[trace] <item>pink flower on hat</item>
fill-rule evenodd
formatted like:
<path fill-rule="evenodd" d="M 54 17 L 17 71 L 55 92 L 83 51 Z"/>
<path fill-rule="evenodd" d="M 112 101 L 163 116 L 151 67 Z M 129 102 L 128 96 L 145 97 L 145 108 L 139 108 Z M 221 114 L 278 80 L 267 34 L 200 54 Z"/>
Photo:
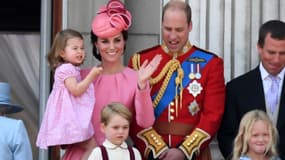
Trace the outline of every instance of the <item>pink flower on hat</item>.
<path fill-rule="evenodd" d="M 110 0 L 108 4 L 106 6 L 102 6 L 99 10 L 92 23 L 92 29 L 93 33 L 99 37 L 108 37 L 113 36 L 119 33 L 123 30 L 127 30 L 130 27 L 131 23 L 131 13 L 127 10 L 126 10 L 124 5 L 121 1 L 117 0 Z"/>

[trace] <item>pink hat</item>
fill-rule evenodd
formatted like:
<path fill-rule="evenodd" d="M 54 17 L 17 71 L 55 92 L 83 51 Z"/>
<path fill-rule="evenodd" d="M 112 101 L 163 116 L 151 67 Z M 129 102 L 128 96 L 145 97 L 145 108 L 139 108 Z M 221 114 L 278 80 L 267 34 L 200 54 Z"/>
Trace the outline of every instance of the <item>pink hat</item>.
<path fill-rule="evenodd" d="M 125 8 L 124 4 L 119 0 L 110 0 L 107 5 L 108 6 L 102 6 L 93 20 L 92 25 L 92 29 L 93 33 L 99 37 L 110 37 L 115 35 L 119 33 L 123 30 L 127 30 L 130 27 L 131 23 L 131 13 L 127 10 Z"/>

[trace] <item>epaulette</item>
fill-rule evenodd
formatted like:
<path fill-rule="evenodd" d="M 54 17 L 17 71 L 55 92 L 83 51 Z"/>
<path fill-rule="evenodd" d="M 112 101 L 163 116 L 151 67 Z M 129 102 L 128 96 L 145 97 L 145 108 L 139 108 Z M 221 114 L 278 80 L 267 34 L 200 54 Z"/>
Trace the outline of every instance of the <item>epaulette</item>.
<path fill-rule="evenodd" d="M 151 47 L 140 51 L 136 53 L 141 54 L 148 53 L 149 51 L 154 50 L 160 47 L 161 47 L 161 45 L 158 45 Z"/>
<path fill-rule="evenodd" d="M 137 70 L 139 69 L 141 64 L 140 63 L 140 55 L 144 54 L 149 53 L 152 51 L 154 51 L 160 48 L 160 45 L 156 45 L 156 46 L 151 47 L 138 52 L 134 53 L 131 59 L 132 63 L 132 66 L 131 67 L 136 70 Z"/>
<path fill-rule="evenodd" d="M 210 54 L 214 56 L 218 57 L 218 55 L 208 50 L 200 48 L 196 46 L 195 46 L 197 50 L 199 50 L 208 54 Z"/>

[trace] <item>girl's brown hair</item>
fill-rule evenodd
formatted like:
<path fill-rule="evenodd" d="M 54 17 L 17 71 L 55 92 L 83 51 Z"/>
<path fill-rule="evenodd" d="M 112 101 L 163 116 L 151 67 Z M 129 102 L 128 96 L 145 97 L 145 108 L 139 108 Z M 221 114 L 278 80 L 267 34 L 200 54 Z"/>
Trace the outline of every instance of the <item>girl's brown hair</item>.
<path fill-rule="evenodd" d="M 72 38 L 79 38 L 83 40 L 83 36 L 77 31 L 70 29 L 66 29 L 57 33 L 55 37 L 51 48 L 48 54 L 48 58 L 49 66 L 53 72 L 60 64 L 64 63 L 64 61 L 62 57 L 60 55 L 61 53 L 65 48 L 67 44 L 67 41 Z"/>

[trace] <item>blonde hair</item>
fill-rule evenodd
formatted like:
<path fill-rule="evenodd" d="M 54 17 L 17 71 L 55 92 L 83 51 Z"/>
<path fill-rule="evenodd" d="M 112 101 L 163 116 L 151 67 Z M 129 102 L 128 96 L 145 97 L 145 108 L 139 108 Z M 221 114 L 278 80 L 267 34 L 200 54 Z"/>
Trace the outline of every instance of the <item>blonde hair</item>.
<path fill-rule="evenodd" d="M 113 117 L 115 115 L 119 115 L 124 118 L 130 123 L 131 123 L 132 119 L 132 114 L 127 107 L 122 104 L 118 102 L 112 102 L 114 103 L 107 104 L 101 111 L 101 123 L 105 124 L 103 125 L 108 125 L 109 122 L 112 116 Z"/>
<path fill-rule="evenodd" d="M 74 38 L 79 38 L 83 40 L 83 36 L 77 31 L 70 29 L 66 29 L 57 33 L 55 37 L 51 48 L 49 54 L 48 52 L 48 56 L 49 68 L 50 66 L 51 70 L 55 70 L 60 64 L 64 63 L 64 61 L 62 57 L 60 56 L 61 52 L 65 49 L 68 40 Z"/>
<path fill-rule="evenodd" d="M 248 146 L 248 142 L 251 136 L 252 132 L 252 128 L 254 124 L 258 121 L 262 121 L 263 122 L 268 126 L 269 136 L 269 142 L 267 147 L 266 148 L 264 155 L 268 157 L 277 156 L 276 145 L 277 145 L 278 137 L 278 133 L 276 128 L 265 112 L 260 110 L 253 110 L 248 112 L 243 116 L 243 117 L 240 123 L 239 130 L 237 135 L 235 138 L 234 143 L 233 156 L 233 160 L 239 160 L 239 157 L 245 155 L 248 151 L 249 150 Z"/>

